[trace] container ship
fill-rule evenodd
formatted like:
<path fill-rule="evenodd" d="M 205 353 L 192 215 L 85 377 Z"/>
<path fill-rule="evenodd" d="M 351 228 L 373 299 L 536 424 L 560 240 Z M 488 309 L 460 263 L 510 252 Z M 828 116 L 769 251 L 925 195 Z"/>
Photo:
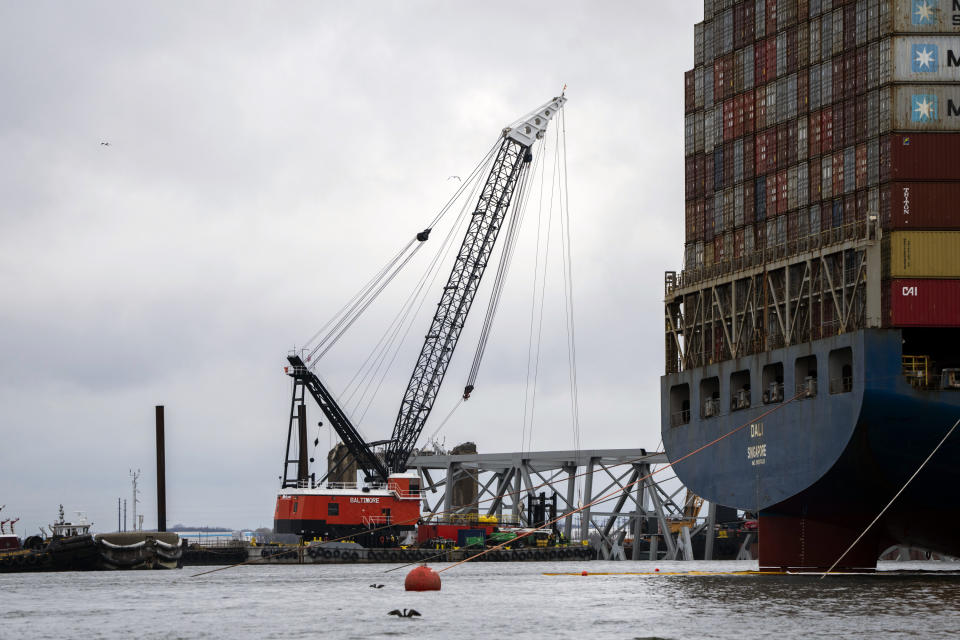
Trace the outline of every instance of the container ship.
<path fill-rule="evenodd" d="M 684 485 L 712 502 L 758 514 L 761 569 L 816 570 L 831 567 L 871 570 L 885 547 L 901 543 L 960 556 L 960 512 L 954 487 L 959 479 L 960 433 L 938 445 L 960 416 L 960 1 L 951 0 L 705 0 L 703 22 L 694 26 L 695 67 L 685 75 L 685 248 L 683 270 L 665 273 L 665 374 L 661 380 L 661 430 L 667 454 L 674 461 L 707 444 L 706 448 L 675 466 Z M 935 454 L 873 526 L 869 525 L 936 448 Z"/>

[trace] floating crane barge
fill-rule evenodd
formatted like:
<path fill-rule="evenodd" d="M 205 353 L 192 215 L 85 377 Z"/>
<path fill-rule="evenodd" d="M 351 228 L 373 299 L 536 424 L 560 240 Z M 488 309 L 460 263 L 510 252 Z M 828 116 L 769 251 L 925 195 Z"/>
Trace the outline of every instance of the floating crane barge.
<path fill-rule="evenodd" d="M 559 95 L 502 132 L 499 145 L 435 313 L 401 403 L 391 439 L 384 441 L 381 453 L 365 441 L 331 393 L 312 369 L 317 364 L 296 354 L 289 355 L 286 372 L 294 381 L 281 491 L 277 497 L 274 531 L 308 537 L 353 537 L 369 546 L 391 546 L 417 528 L 421 501 L 418 475 L 407 472 L 408 460 L 430 414 L 503 223 L 518 190 L 522 190 L 533 159 L 532 147 L 543 135 L 549 123 L 567 99 Z M 309 470 L 306 411 L 306 395 L 313 398 L 366 477 L 366 484 L 326 482 L 326 476 L 318 480 Z M 417 234 L 416 242 L 427 242 L 431 228 Z M 463 394 L 468 397 L 473 388 L 468 385 Z"/>

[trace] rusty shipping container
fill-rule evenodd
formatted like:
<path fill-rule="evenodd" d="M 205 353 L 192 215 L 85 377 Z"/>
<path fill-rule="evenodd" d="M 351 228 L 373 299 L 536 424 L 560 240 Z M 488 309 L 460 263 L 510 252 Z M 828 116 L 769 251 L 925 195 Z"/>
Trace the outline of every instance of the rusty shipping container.
<path fill-rule="evenodd" d="M 895 182 L 882 187 L 887 193 L 886 198 L 881 197 L 882 206 L 889 206 L 889 216 L 884 216 L 885 223 L 889 220 L 889 228 L 898 230 L 917 229 L 960 229 L 960 182 Z"/>
<path fill-rule="evenodd" d="M 890 276 L 894 278 L 960 278 L 960 231 L 894 231 L 884 238 L 884 252 L 889 255 L 887 263 Z"/>
<path fill-rule="evenodd" d="M 960 327 L 960 279 L 895 279 L 890 281 L 889 324 L 894 327 Z"/>

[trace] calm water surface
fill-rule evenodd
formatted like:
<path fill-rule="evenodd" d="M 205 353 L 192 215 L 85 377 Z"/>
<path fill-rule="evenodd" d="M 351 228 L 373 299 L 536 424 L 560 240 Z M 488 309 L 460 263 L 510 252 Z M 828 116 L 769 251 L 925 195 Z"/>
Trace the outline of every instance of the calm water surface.
<path fill-rule="evenodd" d="M 407 569 L 384 574 L 389 565 L 245 566 L 200 577 L 190 576 L 208 568 L 189 567 L 178 571 L 22 574 L 0 574 L 0 638 L 233 638 L 501 638 L 513 636 L 555 638 L 843 638 L 859 637 L 960 638 L 960 563 L 884 563 L 878 575 L 817 577 L 809 576 L 679 575 L 547 576 L 545 572 L 660 571 L 726 571 L 756 569 L 756 562 L 649 563 L 564 562 L 560 563 L 473 563 L 442 573 L 443 589 L 438 593 L 407 593 L 402 588 Z M 416 608 L 423 617 L 399 619 L 386 613 L 397 608 Z M 381 590 L 368 587 L 374 582 L 386 585 Z"/>

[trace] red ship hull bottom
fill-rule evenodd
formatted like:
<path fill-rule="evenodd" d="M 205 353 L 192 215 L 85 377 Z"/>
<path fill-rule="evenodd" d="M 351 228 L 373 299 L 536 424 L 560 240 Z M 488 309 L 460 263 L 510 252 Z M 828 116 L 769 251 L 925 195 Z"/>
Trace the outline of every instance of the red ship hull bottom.
<path fill-rule="evenodd" d="M 848 551 L 849 547 L 863 531 L 864 526 L 859 522 L 825 519 L 813 519 L 809 517 L 762 513 L 759 518 L 759 567 L 760 571 L 822 572 L 828 570 L 836 563 L 839 571 L 871 572 L 875 570 L 879 546 L 877 536 L 869 533 Z"/>

